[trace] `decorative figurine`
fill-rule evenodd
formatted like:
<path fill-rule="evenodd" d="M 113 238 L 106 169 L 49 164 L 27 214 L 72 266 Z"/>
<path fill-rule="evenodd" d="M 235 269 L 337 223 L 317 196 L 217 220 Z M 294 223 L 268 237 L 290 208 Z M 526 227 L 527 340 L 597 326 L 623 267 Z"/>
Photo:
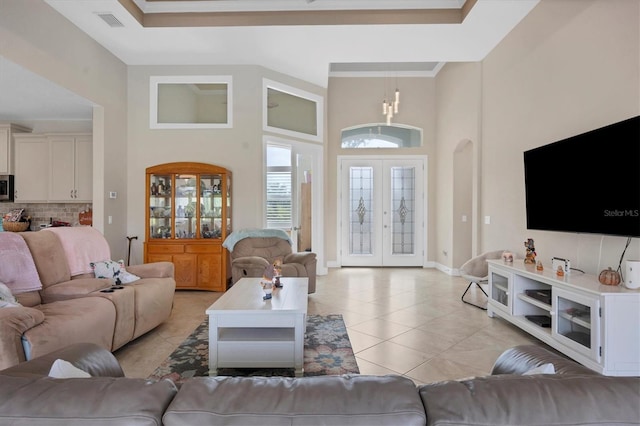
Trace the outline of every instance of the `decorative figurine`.
<path fill-rule="evenodd" d="M 512 253 L 508 251 L 504 251 L 502 255 L 503 261 L 509 263 L 513 262 L 513 255 Z"/>
<path fill-rule="evenodd" d="M 562 266 L 558 266 L 556 274 L 557 276 L 561 277 L 565 275 L 564 271 Z"/>
<path fill-rule="evenodd" d="M 272 282 L 275 275 L 275 269 L 272 263 L 265 268 L 265 269 L 263 273 L 262 280 L 266 282 Z"/>
<path fill-rule="evenodd" d="M 272 299 L 273 285 L 270 281 L 261 281 L 261 285 L 265 294 L 265 295 L 262 300 L 267 300 Z"/>
<path fill-rule="evenodd" d="M 276 259 L 273 264 L 274 276 L 274 284 L 276 288 L 282 288 L 282 285 L 280 281 L 282 268 L 282 260 L 280 259 Z"/>
<path fill-rule="evenodd" d="M 536 255 L 534 243 L 533 239 L 529 238 L 529 239 L 523 243 L 526 248 L 526 253 L 524 261 L 525 264 L 535 264 L 536 262 L 536 258 L 535 260 Z"/>
<path fill-rule="evenodd" d="M 616 271 L 612 270 L 609 266 L 608 269 L 602 270 L 599 275 L 599 281 L 601 284 L 608 285 L 616 286 L 620 284 L 621 280 L 620 274 Z"/>
<path fill-rule="evenodd" d="M 543 265 L 541 261 L 538 261 L 536 265 L 536 270 L 541 271 L 545 270 L 544 269 Z"/>

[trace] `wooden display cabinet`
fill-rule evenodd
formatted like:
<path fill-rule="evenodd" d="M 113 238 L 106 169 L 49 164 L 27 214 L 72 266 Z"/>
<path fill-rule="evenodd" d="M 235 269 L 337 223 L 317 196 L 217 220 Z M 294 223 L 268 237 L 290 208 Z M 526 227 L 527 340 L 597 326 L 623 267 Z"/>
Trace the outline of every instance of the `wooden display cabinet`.
<path fill-rule="evenodd" d="M 169 261 L 175 265 L 176 289 L 186 289 L 216 291 L 226 291 L 231 274 L 229 253 L 221 244 L 232 231 L 231 210 L 231 172 L 225 168 L 208 164 L 192 162 L 176 162 L 153 166 L 146 169 L 146 197 L 144 262 Z"/>

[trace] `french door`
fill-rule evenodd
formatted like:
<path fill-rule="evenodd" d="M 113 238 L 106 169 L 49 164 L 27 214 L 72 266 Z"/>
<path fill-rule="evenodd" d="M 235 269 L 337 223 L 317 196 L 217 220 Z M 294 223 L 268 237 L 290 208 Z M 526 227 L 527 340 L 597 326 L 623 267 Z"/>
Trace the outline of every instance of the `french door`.
<path fill-rule="evenodd" d="M 340 161 L 341 217 L 340 243 L 341 247 L 341 265 L 346 266 L 424 266 L 424 193 L 425 159 L 421 157 L 354 158 L 342 157 Z"/>

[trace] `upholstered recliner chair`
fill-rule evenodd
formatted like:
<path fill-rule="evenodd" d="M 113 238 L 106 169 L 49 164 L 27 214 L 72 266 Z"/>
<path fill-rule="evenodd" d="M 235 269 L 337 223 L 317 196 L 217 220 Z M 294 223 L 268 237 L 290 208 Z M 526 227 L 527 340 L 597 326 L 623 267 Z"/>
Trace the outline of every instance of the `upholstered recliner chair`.
<path fill-rule="evenodd" d="M 309 277 L 308 292 L 314 294 L 316 286 L 316 274 L 317 258 L 315 253 L 309 252 L 292 253 L 291 239 L 284 231 L 272 229 L 262 229 L 258 230 L 245 230 L 231 233 L 224 243 L 224 247 L 228 249 L 230 253 L 233 283 L 244 277 L 262 277 L 266 268 L 278 259 L 282 259 L 282 267 L 281 272 L 283 277 Z"/>

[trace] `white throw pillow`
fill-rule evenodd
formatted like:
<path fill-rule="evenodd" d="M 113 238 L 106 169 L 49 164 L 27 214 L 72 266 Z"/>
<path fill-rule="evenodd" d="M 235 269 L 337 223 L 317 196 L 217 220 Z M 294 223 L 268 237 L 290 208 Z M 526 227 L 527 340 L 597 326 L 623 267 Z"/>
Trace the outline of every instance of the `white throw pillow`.
<path fill-rule="evenodd" d="M 92 262 L 90 264 L 96 278 L 103 278 L 110 279 L 112 283 L 117 285 L 130 283 L 140 279 L 141 278 L 126 271 L 123 260 L 116 261 L 110 260 L 104 260 L 106 261 Z"/>
<path fill-rule="evenodd" d="M 5 284 L 0 282 L 0 308 L 5 307 L 10 307 L 21 306 L 21 304 L 17 302 L 16 298 L 13 295 L 10 289 Z"/>
<path fill-rule="evenodd" d="M 90 374 L 76 367 L 69 362 L 61 359 L 56 359 L 52 365 L 48 376 L 54 378 L 87 378 L 91 377 Z"/>
<path fill-rule="evenodd" d="M 551 363 L 546 363 L 532 369 L 522 374 L 525 375 L 548 374 L 555 374 L 555 369 L 553 364 Z"/>

